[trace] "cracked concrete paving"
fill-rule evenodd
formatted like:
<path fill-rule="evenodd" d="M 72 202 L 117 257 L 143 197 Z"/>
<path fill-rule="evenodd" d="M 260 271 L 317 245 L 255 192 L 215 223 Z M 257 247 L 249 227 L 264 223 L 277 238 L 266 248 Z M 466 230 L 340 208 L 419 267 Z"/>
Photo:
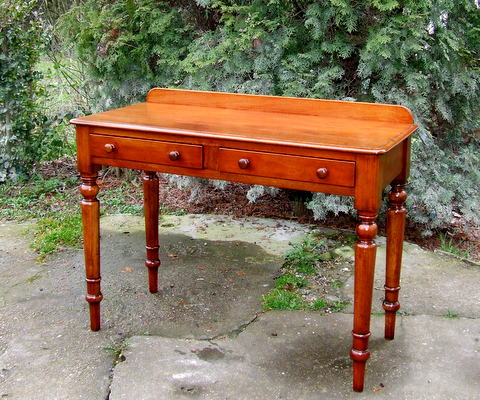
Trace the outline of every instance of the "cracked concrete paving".
<path fill-rule="evenodd" d="M 309 227 L 286 221 L 208 216 L 165 216 L 161 222 L 161 259 L 160 292 L 155 295 L 148 294 L 143 257 L 143 222 L 141 217 L 117 215 L 102 218 L 102 269 L 103 275 L 102 332 L 89 332 L 87 308 L 84 299 L 82 250 L 67 250 L 43 264 L 34 263 L 35 256 L 28 248 L 28 235 L 21 235 L 30 224 L 0 223 L 0 398 L 25 400 L 84 399 L 93 400 L 146 399 L 312 399 L 388 397 L 407 399 L 477 399 L 480 393 L 480 352 L 479 293 L 474 287 L 480 275 L 480 268 L 406 244 L 401 297 L 403 309 L 418 316 L 399 317 L 396 341 L 387 342 L 382 339 L 382 318 L 374 315 L 372 323 L 371 357 L 367 369 L 366 392 L 360 395 L 350 393 L 351 372 L 348 352 L 350 345 L 351 314 L 322 315 L 314 312 L 269 312 L 250 323 L 260 310 L 259 298 L 271 287 L 289 241 L 299 241 L 309 231 Z M 382 286 L 384 246 L 380 245 L 377 260 L 376 288 Z M 126 337 L 126 349 L 112 373 L 113 355 L 104 348 L 110 347 L 117 351 Z M 468 318 L 447 319 L 442 316 L 447 310 Z M 376 290 L 374 308 L 378 309 L 381 291 Z M 347 283 L 345 296 L 351 295 L 351 283 Z"/>
<path fill-rule="evenodd" d="M 102 290 L 105 298 L 102 304 L 102 330 L 96 334 L 89 331 L 84 279 L 83 254 L 81 250 L 64 251 L 44 264 L 35 264 L 35 255 L 29 248 L 29 231 L 34 223 L 0 223 L 0 398 L 28 400 L 81 399 L 105 399 L 108 394 L 114 352 L 125 337 L 149 333 L 172 337 L 207 338 L 234 331 L 251 321 L 261 309 L 259 298 L 273 285 L 273 278 L 281 264 L 281 256 L 291 240 L 298 240 L 304 233 L 306 228 L 286 221 L 274 222 L 274 227 L 267 229 L 271 221 L 245 220 L 223 220 L 220 216 L 209 222 L 202 217 L 184 217 L 187 226 L 197 225 L 200 233 L 208 223 L 211 229 L 215 226 L 224 240 L 194 239 L 179 230 L 175 231 L 169 218 L 162 219 L 161 250 L 162 263 L 159 294 L 149 294 L 144 261 L 144 238 L 143 221 L 141 217 L 118 215 L 102 218 Z M 224 232 L 231 225 L 242 225 L 242 234 L 265 245 L 268 241 L 264 234 L 276 235 L 276 244 L 269 244 L 269 254 L 258 245 L 239 240 L 234 231 Z"/>
<path fill-rule="evenodd" d="M 453 322 L 444 318 L 428 316 L 400 317 L 396 341 L 383 341 L 383 318 L 374 317 L 372 323 L 371 358 L 368 364 L 364 393 L 360 394 L 351 392 L 351 362 L 347 354 L 351 344 L 351 314 L 334 314 L 323 316 L 314 312 L 300 312 L 277 311 L 263 314 L 236 338 L 226 338 L 209 342 L 192 340 L 182 340 L 157 337 L 134 337 L 128 343 L 128 348 L 124 353 L 125 361 L 116 366 L 109 400 L 204 399 L 212 400 L 239 399 L 257 400 L 272 399 L 292 400 L 335 399 L 460 399 L 478 399 L 480 392 L 480 374 L 479 351 L 480 324 L 478 320 L 460 319 Z"/>

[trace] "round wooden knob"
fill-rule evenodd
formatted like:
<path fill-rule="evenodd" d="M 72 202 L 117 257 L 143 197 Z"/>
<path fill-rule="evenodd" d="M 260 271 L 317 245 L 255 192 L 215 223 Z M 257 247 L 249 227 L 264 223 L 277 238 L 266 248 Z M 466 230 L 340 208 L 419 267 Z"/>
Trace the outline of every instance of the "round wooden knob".
<path fill-rule="evenodd" d="M 171 161 L 175 161 L 179 159 L 180 157 L 180 153 L 177 151 L 171 151 L 169 154 L 169 158 Z"/>
<path fill-rule="evenodd" d="M 241 169 L 245 169 L 249 167 L 250 163 L 249 159 L 248 159 L 243 158 L 238 161 L 238 164 Z"/>
<path fill-rule="evenodd" d="M 328 173 L 328 169 L 326 168 L 320 168 L 316 171 L 318 178 L 323 179 L 325 179 L 327 177 Z"/>
<path fill-rule="evenodd" d="M 114 144 L 108 143 L 104 145 L 104 148 L 107 153 L 111 153 L 115 151 L 116 151 L 116 146 Z"/>

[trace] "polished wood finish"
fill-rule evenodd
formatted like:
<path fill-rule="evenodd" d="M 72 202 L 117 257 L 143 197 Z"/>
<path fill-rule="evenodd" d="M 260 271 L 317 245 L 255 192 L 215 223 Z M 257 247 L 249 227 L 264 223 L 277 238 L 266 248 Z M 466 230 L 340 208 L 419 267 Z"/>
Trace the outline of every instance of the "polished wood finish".
<path fill-rule="evenodd" d="M 358 241 L 355 247 L 354 300 L 354 321 L 352 334 L 353 338 L 353 344 L 350 354 L 353 361 L 353 389 L 356 391 L 363 391 L 365 368 L 366 362 L 370 356 L 368 348 L 368 342 L 370 335 L 370 318 L 372 299 L 373 284 L 376 252 L 376 245 L 374 240 L 377 233 L 377 226 L 375 222 L 377 215 L 368 212 L 360 211 L 359 216 L 360 221 L 357 226 Z"/>
<path fill-rule="evenodd" d="M 389 211 L 387 276 L 385 301 L 386 313 L 386 338 L 393 338 L 395 318 L 394 308 L 398 302 L 398 286 L 404 225 L 403 186 L 408 176 L 410 144 L 409 136 L 416 130 L 410 111 L 402 106 L 365 103 L 164 89 L 154 89 L 147 94 L 147 102 L 72 120 L 77 126 L 78 167 L 84 181 L 82 209 L 84 221 L 85 253 L 88 293 L 87 298 L 91 305 L 92 330 L 99 328 L 100 279 L 98 244 L 98 204 L 95 180 L 97 167 L 105 165 L 146 170 L 144 181 L 147 258 L 150 292 L 157 292 L 158 249 L 158 179 L 155 172 L 169 173 L 349 196 L 353 196 L 360 222 L 357 227 L 358 241 L 355 247 L 355 279 L 353 345 L 350 353 L 353 360 L 353 389 L 360 392 L 363 388 L 366 362 L 369 356 L 368 344 L 376 247 L 374 240 L 377 230 L 375 220 L 380 207 L 383 188 L 395 181 L 390 197 L 392 205 Z"/>
<path fill-rule="evenodd" d="M 249 151 L 233 149 L 220 148 L 219 155 L 218 167 L 221 172 L 237 173 L 248 174 L 267 177 L 274 176 L 279 178 L 298 181 L 315 182 L 322 182 L 337 186 L 354 187 L 355 166 L 354 162 L 316 158 L 294 156 L 290 155 Z M 318 174 L 318 169 L 328 169 L 330 173 L 320 177 Z"/>
<path fill-rule="evenodd" d="M 159 252 L 158 226 L 159 218 L 159 180 L 155 172 L 147 171 L 143 177 L 144 199 L 144 212 L 145 222 L 146 244 L 146 259 L 145 264 L 148 270 L 149 290 L 152 294 L 158 292 L 158 269 L 160 265 Z"/>
<path fill-rule="evenodd" d="M 94 156 L 136 161 L 147 162 L 163 165 L 171 165 L 188 168 L 203 168 L 203 151 L 202 146 L 188 144 L 148 140 L 124 138 L 112 138 L 107 136 L 97 135 L 91 135 L 90 140 L 91 154 Z"/>
<path fill-rule="evenodd" d="M 149 93 L 147 102 L 72 120 L 74 124 L 173 134 L 179 139 L 183 137 L 197 137 L 215 139 L 234 140 L 244 142 L 280 144 L 337 151 L 376 154 L 384 153 L 405 139 L 416 129 L 411 115 L 407 108 L 399 106 L 313 99 L 304 99 L 234 94 L 225 94 L 167 89 L 157 89 Z"/>
<path fill-rule="evenodd" d="M 92 332 L 100 330 L 100 303 L 103 298 L 100 287 L 101 278 L 100 273 L 100 237 L 99 214 L 99 202 L 97 196 L 99 188 L 96 182 L 97 176 L 96 172 L 91 174 L 82 174 L 81 179 L 82 183 L 80 189 L 83 199 L 81 203 L 84 244 L 84 251 L 86 275 L 87 292 L 86 299 L 89 304 L 90 314 L 90 323 Z"/>
<path fill-rule="evenodd" d="M 208 107 L 210 108 L 236 110 L 252 110 L 285 114 L 339 117 L 349 120 L 366 120 L 386 122 L 397 122 L 411 124 L 412 116 L 409 110 L 403 106 L 394 105 L 314 99 L 242 94 L 237 94 L 203 91 L 195 91 L 159 88 L 153 88 L 147 95 L 147 102 L 153 103 Z"/>
<path fill-rule="evenodd" d="M 396 313 L 400 307 L 398 300 L 400 288 L 400 278 L 404 233 L 405 229 L 406 211 L 404 204 L 408 194 L 404 191 L 405 184 L 393 181 L 391 189 L 388 195 L 390 203 L 390 207 L 387 212 L 387 242 L 386 265 L 385 298 L 383 302 L 383 307 L 385 311 L 385 331 L 384 333 L 385 339 L 393 340 L 394 338 Z"/>

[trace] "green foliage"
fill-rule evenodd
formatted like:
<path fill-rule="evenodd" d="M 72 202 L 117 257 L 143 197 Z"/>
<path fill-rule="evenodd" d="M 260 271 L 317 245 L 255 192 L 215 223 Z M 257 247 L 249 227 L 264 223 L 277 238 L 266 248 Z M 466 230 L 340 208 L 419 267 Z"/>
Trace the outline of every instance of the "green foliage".
<path fill-rule="evenodd" d="M 262 301 L 264 311 L 277 310 L 307 310 L 335 312 L 341 312 L 349 304 L 346 302 L 339 301 L 331 302 L 321 298 L 316 300 L 311 304 L 307 303 L 298 292 L 284 289 L 274 288 L 262 297 L 261 301 Z"/>
<path fill-rule="evenodd" d="M 122 353 L 128 349 L 129 345 L 128 340 L 126 339 L 120 340 L 116 340 L 110 339 L 111 343 L 105 346 L 104 345 L 104 349 L 113 359 L 114 366 L 120 362 L 125 360 L 124 356 L 122 360 Z M 142 335 L 148 336 L 149 334 L 150 333 L 146 332 Z"/>
<path fill-rule="evenodd" d="M 335 313 L 343 311 L 349 303 L 347 302 L 341 301 L 337 301 L 331 302 L 320 298 L 316 300 L 313 304 L 309 305 L 307 309 L 312 310 L 326 310 L 332 313 Z"/>
<path fill-rule="evenodd" d="M 480 101 L 480 11 L 473 0 L 385 0 L 284 1 L 280 0 L 187 0 L 179 3 L 138 0 L 95 1 L 87 0 L 74 8 L 61 19 L 63 36 L 75 49 L 88 74 L 90 86 L 95 94 L 92 110 L 121 105 L 142 99 L 152 86 L 167 86 L 224 91 L 393 103 L 405 105 L 411 109 L 419 126 L 419 139 L 414 141 L 412 171 L 409 202 L 411 220 L 432 229 L 450 226 L 453 211 L 462 214 L 466 224 L 478 223 L 478 196 L 472 193 L 472 188 L 478 187 L 478 142 L 473 131 L 480 129 L 478 114 Z M 328 213 L 353 212 L 351 199 L 315 194 L 309 205 L 316 218 L 325 218 Z M 254 188 L 249 195 L 253 201 L 262 191 Z"/>
<path fill-rule="evenodd" d="M 73 154 L 74 145 L 65 138 L 66 121 L 72 115 L 56 115 L 46 111 L 46 102 L 49 95 L 44 79 L 44 70 L 37 68 L 41 65 L 40 58 L 44 53 L 50 29 L 43 24 L 42 15 L 39 11 L 39 1 L 17 0 L 5 0 L 0 3 L 0 161 L 0 184 L 9 180 L 16 180 L 29 174 L 35 162 L 39 160 L 50 160 L 58 158 L 67 153 Z"/>
<path fill-rule="evenodd" d="M 443 149 L 434 143 L 426 146 L 416 139 L 413 143 L 411 177 L 407 189 L 409 196 L 407 202 L 408 216 L 410 220 L 428 227 L 430 229 L 451 227 L 451 221 L 455 220 L 454 213 L 461 215 L 460 228 L 473 225 L 480 225 L 480 215 L 479 211 L 480 203 L 477 189 L 480 185 L 480 155 L 478 144 L 474 143 L 466 145 L 455 151 L 447 147 Z M 425 233 L 430 234 L 427 230 Z"/>
<path fill-rule="evenodd" d="M 447 318 L 452 319 L 458 318 L 458 314 L 454 313 L 450 311 L 446 311 L 448 312 L 444 314 L 443 317 Z"/>
<path fill-rule="evenodd" d="M 307 281 L 306 278 L 289 273 L 290 274 L 287 274 L 283 275 L 276 279 L 275 283 L 275 287 L 279 289 L 292 290 L 298 288 L 304 287 L 305 286 Z"/>
<path fill-rule="evenodd" d="M 299 310 L 305 308 L 305 304 L 300 294 L 290 291 L 282 289 L 275 288 L 263 296 L 261 300 L 265 311 L 274 310 Z"/>
<path fill-rule="evenodd" d="M 340 280 L 335 280 L 331 282 L 331 284 L 333 287 L 340 288 L 344 285 L 343 284 Z"/>
<path fill-rule="evenodd" d="M 436 142 L 424 143 L 418 138 L 414 138 L 412 144 L 411 167 L 409 182 L 407 189 L 408 196 L 406 204 L 409 222 L 425 227 L 423 234 L 430 237 L 435 229 L 444 229 L 452 226 L 461 230 L 480 225 L 479 198 L 477 189 L 480 184 L 480 153 L 478 144 L 474 141 L 461 147 L 457 150 L 447 147 L 441 148 Z M 312 209 L 316 218 L 325 219 L 329 213 L 335 214 L 353 212 L 353 200 L 347 197 L 326 195 L 321 193 L 315 193 L 308 204 L 308 208 Z M 384 199 L 384 209 L 388 202 Z M 458 215 L 460 219 L 453 217 Z"/>
<path fill-rule="evenodd" d="M 129 195 L 130 184 L 123 182 L 120 186 L 106 191 L 100 192 L 98 196 L 104 210 L 109 213 L 141 214 L 143 210 L 142 194 L 137 192 Z"/>
<path fill-rule="evenodd" d="M 463 249 L 460 248 L 461 243 L 457 243 L 456 244 L 452 237 L 447 239 L 447 235 L 442 233 L 439 236 L 440 241 L 441 245 L 441 250 L 455 255 L 459 257 L 466 258 L 470 258 L 470 254 L 469 250 Z"/>
<path fill-rule="evenodd" d="M 0 185 L 0 220 L 4 219 L 9 220 L 14 219 L 19 220 L 31 218 L 43 218 L 64 213 L 78 214 L 79 201 L 78 184 L 77 176 L 44 179 L 42 176 L 34 175 L 28 181 L 10 182 Z M 141 214 L 143 209 L 143 192 L 140 185 L 133 182 L 124 182 L 120 185 L 113 188 L 106 187 L 101 190 L 98 196 L 101 202 L 101 211 L 106 214 L 121 213 Z M 181 215 L 186 213 L 182 210 L 175 212 L 162 208 L 162 213 Z"/>
<path fill-rule="evenodd" d="M 7 183 L 0 185 L 0 219 L 7 219 L 40 218 L 51 214 L 53 210 L 61 207 L 65 211 L 66 208 L 65 203 L 72 200 L 72 193 L 67 192 L 67 187 L 75 186 L 75 202 L 74 207 L 77 208 L 77 178 L 73 177 L 69 179 L 64 180 L 56 178 L 46 179 L 34 175 L 31 180 L 26 182 Z"/>
<path fill-rule="evenodd" d="M 82 230 L 81 217 L 79 214 L 63 213 L 58 213 L 53 217 L 41 218 L 37 223 L 34 232 L 34 238 L 31 247 L 39 253 L 39 259 L 43 259 L 47 255 L 67 246 L 72 247 L 81 247 Z"/>
<path fill-rule="evenodd" d="M 263 296 L 261 300 L 265 311 L 274 310 L 313 310 L 329 312 L 341 312 L 349 303 L 341 301 L 329 301 L 314 295 L 312 296 L 312 283 L 318 280 L 328 282 L 329 278 L 323 276 L 318 267 L 322 262 L 321 257 L 327 249 L 327 242 L 311 236 L 307 236 L 301 243 L 290 243 L 292 249 L 286 253 L 284 264 L 282 268 L 283 274 L 275 280 L 275 287 Z M 330 284 L 338 289 L 341 285 L 340 280 L 334 280 Z M 301 292 L 306 290 L 310 297 L 309 299 L 303 297 Z M 308 279 L 312 279 L 311 283 Z"/>
<path fill-rule="evenodd" d="M 87 66 L 87 72 L 91 80 L 90 84 L 96 103 L 91 106 L 95 109 L 100 109 L 119 106 L 137 100 L 143 99 L 147 91 L 154 86 L 167 86 L 178 83 L 180 72 L 179 66 L 186 53 L 187 46 L 191 33 L 184 25 L 179 10 L 170 6 L 166 3 L 152 0 L 93 1 L 89 0 L 71 9 L 62 19 L 59 26 L 64 35 L 75 45 L 79 60 Z"/>
<path fill-rule="evenodd" d="M 299 273 L 307 275 L 314 275 L 316 272 L 315 265 L 319 259 L 319 255 L 325 252 L 327 248 L 325 241 L 318 241 L 312 237 L 307 237 L 300 243 L 291 243 L 292 249 L 285 256 L 285 268 L 291 268 Z"/>
<path fill-rule="evenodd" d="M 34 67 L 39 57 L 45 38 L 35 10 L 36 1 L 3 0 L 0 4 L 0 183 L 10 179 L 15 179 L 28 170 L 36 159 L 38 146 L 42 133 L 43 116 L 37 103 L 37 97 L 42 95 L 43 89 L 40 84 L 41 75 L 35 71 Z"/>

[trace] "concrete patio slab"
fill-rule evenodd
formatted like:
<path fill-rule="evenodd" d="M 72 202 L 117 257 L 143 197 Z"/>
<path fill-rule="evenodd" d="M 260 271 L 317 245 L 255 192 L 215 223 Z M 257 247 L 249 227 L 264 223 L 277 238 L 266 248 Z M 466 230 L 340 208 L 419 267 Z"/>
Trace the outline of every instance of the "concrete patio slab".
<path fill-rule="evenodd" d="M 143 371 L 145 380 L 167 373 L 183 374 L 178 359 L 170 368 L 167 361 L 160 366 L 155 358 L 172 345 L 173 356 L 183 356 L 187 367 L 192 354 L 200 362 L 208 362 L 218 385 L 202 383 L 202 390 L 178 385 L 180 380 L 166 377 L 162 394 L 177 390 L 177 398 L 227 398 L 214 396 L 228 395 L 237 382 L 244 382 L 238 393 L 228 398 L 262 398 L 267 400 L 295 394 L 297 399 L 350 397 L 350 363 L 347 352 L 350 346 L 351 314 L 326 316 L 302 312 L 262 314 L 255 320 L 261 309 L 260 299 L 272 286 L 290 241 L 299 241 L 309 232 L 310 227 L 288 221 L 201 215 L 169 216 L 161 219 L 161 253 L 160 292 L 154 295 L 148 293 L 144 257 L 143 217 L 118 215 L 102 217 L 102 290 L 105 298 L 102 304 L 102 330 L 96 334 L 89 331 L 84 281 L 83 255 L 80 249 L 66 250 L 40 264 L 35 262 L 36 255 L 29 248 L 31 223 L 0 223 L 0 398 L 24 400 L 98 400 L 123 398 L 126 386 L 135 386 L 133 368 Z M 391 393 L 400 398 L 467 399 L 476 390 L 479 373 L 478 337 L 479 294 L 474 285 L 480 278 L 479 268 L 423 250 L 414 245 L 406 245 L 401 296 L 403 310 L 420 315 L 400 318 L 397 339 L 392 342 L 382 341 L 381 317 L 374 317 L 371 361 L 368 366 L 366 395 L 381 397 Z M 376 287 L 382 287 L 383 259 L 381 244 L 377 261 Z M 126 342 L 128 346 L 126 361 L 111 369 Z M 469 318 L 451 319 L 440 317 L 447 311 Z M 383 291 L 375 290 L 375 307 L 378 311 Z M 151 366 L 140 361 L 146 351 L 151 353 Z M 140 386 L 133 400 L 142 400 Z M 207 363 L 197 369 L 202 377 Z M 200 358 L 187 350 L 199 350 Z M 213 366 L 211 358 L 220 360 Z M 346 297 L 352 287 L 346 286 Z"/>
<path fill-rule="evenodd" d="M 30 233 L 34 223 L 0 223 L 0 398 L 25 400 L 104 399 L 108 396 L 112 364 L 124 337 L 142 334 L 156 334 L 169 337 L 208 338 L 238 330 L 255 318 L 261 310 L 260 297 L 270 289 L 282 262 L 281 255 L 288 242 L 303 235 L 306 227 L 299 225 L 297 230 L 285 221 L 286 231 L 278 242 L 278 251 L 272 243 L 270 254 L 256 244 L 238 240 L 234 232 L 222 233 L 224 241 L 193 238 L 173 229 L 169 222 L 169 233 L 162 232 L 160 239 L 162 264 L 159 293 L 149 294 L 144 259 L 144 238 L 143 217 L 115 215 L 102 218 L 102 289 L 105 299 L 102 303 L 102 330 L 96 334 L 89 331 L 87 304 L 84 299 L 85 294 L 83 253 L 81 249 L 64 251 L 42 264 L 36 263 L 34 252 L 29 249 Z M 260 221 L 230 222 L 239 233 L 238 224 L 243 223 L 246 233 L 251 224 L 251 238 L 268 243 L 267 239 L 260 240 L 260 236 L 274 235 L 283 221 L 258 229 Z M 185 220 L 194 225 L 197 217 L 185 216 Z M 206 225 L 200 216 L 201 226 Z"/>
<path fill-rule="evenodd" d="M 226 338 L 210 341 L 182 340 L 157 337 L 133 337 L 128 342 L 128 350 L 124 351 L 125 361 L 116 366 L 112 383 L 110 400 L 142 399 L 147 400 L 194 399 L 223 400 L 227 399 L 250 400 L 279 399 L 287 400 L 340 399 L 477 399 L 480 392 L 480 320 L 458 319 L 454 323 L 446 318 L 426 316 L 400 318 L 396 340 L 387 342 L 383 338 L 383 318 L 374 317 L 372 325 L 371 358 L 369 362 L 364 392 L 360 394 L 351 392 L 351 370 L 349 357 L 351 316 L 343 314 L 322 315 L 314 312 L 271 312 L 262 315 L 235 339 Z"/>
<path fill-rule="evenodd" d="M 405 314 L 422 315 L 443 315 L 450 313 L 463 317 L 474 318 L 480 318 L 480 292 L 478 284 L 480 275 L 480 267 L 463 261 L 452 256 L 425 250 L 414 244 L 405 242 L 404 247 L 401 278 L 400 302 L 401 306 L 400 312 Z M 374 288 L 373 312 L 384 312 L 381 305 L 384 296 L 385 268 L 386 251 L 385 238 L 379 238 L 378 243 Z M 344 286 L 344 295 L 353 301 L 353 275 Z M 352 312 L 353 308 L 349 306 L 344 312 Z"/>

